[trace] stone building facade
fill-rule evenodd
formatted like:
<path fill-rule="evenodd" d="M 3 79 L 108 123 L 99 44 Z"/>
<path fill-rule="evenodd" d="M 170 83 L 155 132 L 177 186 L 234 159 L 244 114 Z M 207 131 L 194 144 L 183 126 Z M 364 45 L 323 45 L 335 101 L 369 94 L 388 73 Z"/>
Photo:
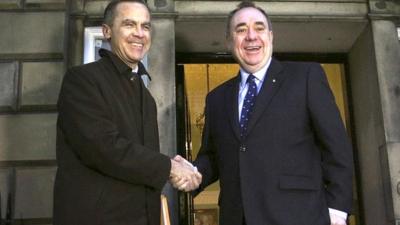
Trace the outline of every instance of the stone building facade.
<path fill-rule="evenodd" d="M 270 0 L 257 2 L 272 18 L 274 33 L 274 51 L 279 53 L 338 54 L 345 55 L 347 68 L 346 77 L 350 85 L 349 91 L 352 122 L 352 132 L 356 158 L 356 169 L 359 216 L 362 225 L 400 225 L 400 44 L 397 30 L 400 25 L 400 0 Z M 55 153 L 55 129 L 57 114 L 55 105 L 65 68 L 83 63 L 84 27 L 101 25 L 101 17 L 108 0 L 0 0 L 0 170 L 1 216 L 5 218 L 8 204 L 15 224 L 52 224 L 52 191 L 56 168 Z M 226 15 L 239 2 L 227 1 L 147 0 L 152 11 L 154 32 L 152 48 L 148 55 L 148 67 L 153 80 L 149 87 L 158 105 L 162 153 L 172 156 L 177 154 L 175 53 L 227 52 L 224 46 L 224 27 Z M 177 225 L 177 195 L 168 185 L 164 192 L 169 196 L 173 223 Z"/>

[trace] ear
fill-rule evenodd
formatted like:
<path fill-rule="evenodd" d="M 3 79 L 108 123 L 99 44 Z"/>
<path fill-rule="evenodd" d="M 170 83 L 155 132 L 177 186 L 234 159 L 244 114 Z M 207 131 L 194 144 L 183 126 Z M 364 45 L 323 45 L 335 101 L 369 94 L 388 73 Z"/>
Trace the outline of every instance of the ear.
<path fill-rule="evenodd" d="M 112 35 L 111 27 L 110 26 L 106 24 L 102 24 L 102 28 L 103 36 L 108 40 L 110 40 Z"/>
<path fill-rule="evenodd" d="M 274 32 L 270 31 L 269 32 L 271 43 L 273 42 L 273 33 Z"/>

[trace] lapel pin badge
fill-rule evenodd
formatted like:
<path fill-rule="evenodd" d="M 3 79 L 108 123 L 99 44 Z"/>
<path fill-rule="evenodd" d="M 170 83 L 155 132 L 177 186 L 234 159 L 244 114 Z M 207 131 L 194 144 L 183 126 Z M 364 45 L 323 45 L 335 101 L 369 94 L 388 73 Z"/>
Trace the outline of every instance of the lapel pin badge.
<path fill-rule="evenodd" d="M 275 77 L 274 79 L 273 77 L 272 82 L 275 83 L 276 81 Z"/>

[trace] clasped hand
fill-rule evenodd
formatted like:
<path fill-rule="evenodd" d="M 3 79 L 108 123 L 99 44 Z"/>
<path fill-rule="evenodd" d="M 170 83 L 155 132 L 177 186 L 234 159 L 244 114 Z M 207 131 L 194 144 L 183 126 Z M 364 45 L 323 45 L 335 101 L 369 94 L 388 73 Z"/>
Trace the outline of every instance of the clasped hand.
<path fill-rule="evenodd" d="M 170 181 L 174 188 L 176 188 L 179 190 L 187 192 L 190 191 L 194 190 L 198 188 L 202 180 L 202 176 L 192 164 L 182 157 L 178 155 L 171 159 L 171 166 Z"/>

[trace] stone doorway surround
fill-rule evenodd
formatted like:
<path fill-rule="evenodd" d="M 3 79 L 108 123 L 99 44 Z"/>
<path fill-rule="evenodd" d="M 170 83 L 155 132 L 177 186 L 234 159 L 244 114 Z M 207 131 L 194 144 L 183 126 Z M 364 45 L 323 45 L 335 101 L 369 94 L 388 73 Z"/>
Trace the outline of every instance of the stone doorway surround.
<path fill-rule="evenodd" d="M 396 1 L 370 0 L 345 0 L 295 1 L 278 0 L 256 3 L 268 12 L 273 22 L 275 52 L 296 53 L 345 53 L 348 57 L 348 76 L 353 125 L 353 136 L 356 158 L 356 173 L 359 189 L 361 224 L 370 225 L 392 225 L 400 221 L 400 125 L 400 99 L 400 46 L 397 36 L 397 27 L 400 23 L 400 3 Z M 225 19 L 227 14 L 239 2 L 225 1 L 193 1 L 149 0 L 149 5 L 153 12 L 154 32 L 152 49 L 149 54 L 149 67 L 153 80 L 149 87 L 158 104 L 161 142 L 162 153 L 172 156 L 176 154 L 175 52 L 226 52 L 224 41 Z M 101 14 L 108 1 L 78 0 L 68 2 L 66 21 L 68 25 L 66 31 L 67 38 L 65 49 L 67 66 L 82 64 L 83 27 L 100 24 Z M 177 194 L 168 185 L 164 190 L 169 195 L 173 224 L 177 224 Z"/>

